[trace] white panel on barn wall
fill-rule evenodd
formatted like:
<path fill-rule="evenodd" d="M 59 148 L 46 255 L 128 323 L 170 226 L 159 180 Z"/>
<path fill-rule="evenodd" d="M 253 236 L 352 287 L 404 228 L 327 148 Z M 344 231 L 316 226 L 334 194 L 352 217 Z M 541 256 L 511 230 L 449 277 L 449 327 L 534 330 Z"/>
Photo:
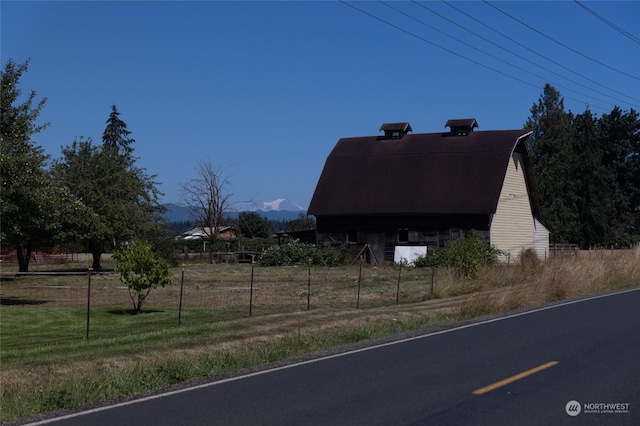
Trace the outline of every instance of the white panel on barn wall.
<path fill-rule="evenodd" d="M 394 254 L 394 262 L 397 263 L 406 262 L 409 264 L 413 264 L 418 258 L 427 254 L 427 246 L 396 246 Z"/>

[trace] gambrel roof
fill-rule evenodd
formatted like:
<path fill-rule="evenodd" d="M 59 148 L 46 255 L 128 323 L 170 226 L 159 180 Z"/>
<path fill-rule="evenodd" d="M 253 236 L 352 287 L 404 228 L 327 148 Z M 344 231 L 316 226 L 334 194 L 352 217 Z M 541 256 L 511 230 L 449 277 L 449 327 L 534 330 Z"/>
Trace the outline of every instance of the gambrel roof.
<path fill-rule="evenodd" d="M 532 171 L 524 141 L 532 133 L 527 130 L 473 131 L 477 124 L 475 119 L 448 121 L 447 125 L 465 125 L 470 127 L 469 133 L 460 135 L 454 130 L 444 133 L 405 134 L 398 139 L 375 136 L 344 138 L 339 140 L 327 159 L 309 207 L 308 214 L 317 216 L 332 215 L 483 214 L 495 214 L 508 165 L 514 151 L 523 154 L 526 181 L 532 210 L 535 217 L 539 217 L 539 210 Z"/>

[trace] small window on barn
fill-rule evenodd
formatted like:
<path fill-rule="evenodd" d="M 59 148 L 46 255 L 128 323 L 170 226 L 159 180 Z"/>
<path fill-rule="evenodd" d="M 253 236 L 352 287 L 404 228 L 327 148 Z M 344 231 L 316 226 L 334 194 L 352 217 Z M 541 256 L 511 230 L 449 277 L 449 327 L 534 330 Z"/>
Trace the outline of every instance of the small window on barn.
<path fill-rule="evenodd" d="M 352 243 L 357 243 L 358 241 L 357 234 L 357 230 L 353 229 L 349 229 L 347 232 L 347 242 Z"/>
<path fill-rule="evenodd" d="M 428 246 L 438 246 L 438 232 L 423 232 L 420 237 L 420 243 L 421 243 Z"/>
<path fill-rule="evenodd" d="M 453 241 L 458 239 L 463 235 L 463 231 L 460 229 L 450 229 L 450 240 Z"/>
<path fill-rule="evenodd" d="M 401 229 L 399 230 L 398 231 L 398 243 L 408 243 L 409 241 L 409 231 L 406 229 Z"/>

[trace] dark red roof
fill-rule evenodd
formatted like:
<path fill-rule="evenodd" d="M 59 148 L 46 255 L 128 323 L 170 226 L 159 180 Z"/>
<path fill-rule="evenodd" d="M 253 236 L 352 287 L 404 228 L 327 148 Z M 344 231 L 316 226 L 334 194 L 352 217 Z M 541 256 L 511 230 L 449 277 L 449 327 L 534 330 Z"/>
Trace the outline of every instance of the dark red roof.
<path fill-rule="evenodd" d="M 490 214 L 495 212 L 511 154 L 515 150 L 524 153 L 528 163 L 523 136 L 529 135 L 527 130 L 509 130 L 505 131 L 476 131 L 464 136 L 455 136 L 448 133 L 408 134 L 399 139 L 381 139 L 375 136 L 348 138 L 340 139 L 328 157 L 307 212 L 314 216 L 333 215 L 446 214 Z M 533 179 L 530 168 L 526 166 L 527 184 L 533 190 Z M 532 205 L 535 214 L 537 210 L 535 196 Z"/>

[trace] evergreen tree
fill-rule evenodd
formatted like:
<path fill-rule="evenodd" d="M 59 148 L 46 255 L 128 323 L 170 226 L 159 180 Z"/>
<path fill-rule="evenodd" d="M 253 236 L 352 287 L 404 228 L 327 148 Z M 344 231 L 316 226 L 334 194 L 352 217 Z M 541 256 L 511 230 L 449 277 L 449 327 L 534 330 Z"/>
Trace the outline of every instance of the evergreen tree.
<path fill-rule="evenodd" d="M 574 239 L 584 248 L 594 244 L 598 245 L 610 243 L 614 240 L 614 226 L 615 211 L 613 201 L 613 175 L 603 164 L 603 151 L 601 147 L 595 120 L 588 108 L 584 113 L 576 116 L 573 123 L 574 131 L 572 143 L 572 149 L 571 178 L 579 195 L 573 198 L 574 202 L 572 207 L 578 214 L 579 230 Z"/>
<path fill-rule="evenodd" d="M 107 121 L 106 120 L 107 125 L 102 136 L 103 145 L 103 149 L 112 153 L 130 157 L 133 151 L 131 144 L 136 141 L 128 136 L 132 133 L 127 128 L 127 124 L 119 118 L 120 113 L 118 111 L 116 105 L 112 105 L 112 110 Z"/>
<path fill-rule="evenodd" d="M 571 165 L 573 161 L 571 145 L 572 137 L 572 114 L 564 111 L 564 100 L 558 91 L 549 84 L 546 84 L 542 95 L 537 102 L 530 108 L 531 115 L 524 126 L 533 131 L 529 141 L 528 147 L 536 181 L 542 216 L 542 221 L 551 233 L 551 241 L 555 243 L 566 243 L 575 241 L 578 237 L 580 230 L 578 213 L 575 209 L 578 195 L 578 189 L 571 173 Z"/>
<path fill-rule="evenodd" d="M 615 107 L 609 114 L 603 114 L 598 121 L 599 140 L 603 155 L 602 163 L 614 177 L 611 192 L 613 197 L 615 242 L 625 246 L 640 240 L 640 118 L 638 112 L 632 109 L 626 112 L 622 111 L 619 107 Z"/>

